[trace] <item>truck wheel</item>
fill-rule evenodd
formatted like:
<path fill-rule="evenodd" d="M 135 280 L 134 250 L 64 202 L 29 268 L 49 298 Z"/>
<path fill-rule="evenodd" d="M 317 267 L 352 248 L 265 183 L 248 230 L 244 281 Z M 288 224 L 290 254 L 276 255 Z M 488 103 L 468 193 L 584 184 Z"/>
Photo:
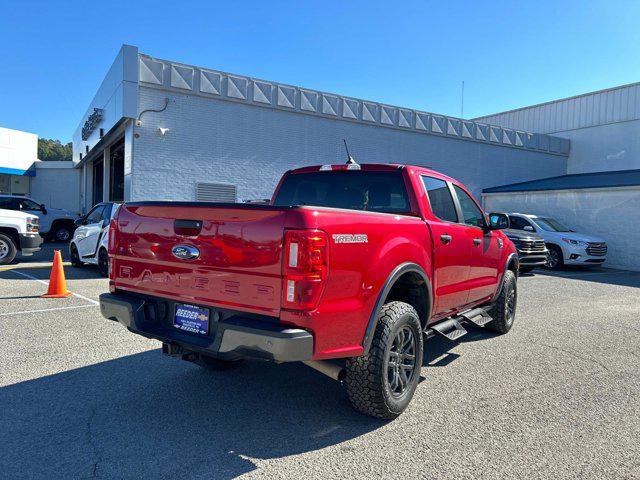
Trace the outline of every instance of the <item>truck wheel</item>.
<path fill-rule="evenodd" d="M 70 226 L 64 223 L 59 223 L 54 225 L 51 237 L 53 241 L 66 243 L 72 238 L 73 234 L 72 230 Z"/>
<path fill-rule="evenodd" d="M 109 273 L 108 268 L 109 270 L 108 261 L 108 255 L 107 251 L 103 248 L 101 248 L 98 253 L 98 267 L 100 274 L 104 277 L 108 277 Z"/>
<path fill-rule="evenodd" d="M 238 367 L 244 363 L 244 360 L 226 360 L 205 355 L 201 354 L 197 363 L 201 366 L 205 368 L 210 370 L 221 371 L 233 369 Z"/>
<path fill-rule="evenodd" d="M 547 245 L 549 251 L 547 259 L 546 267 L 550 269 L 560 269 L 564 264 L 562 251 L 560 247 L 553 245 Z"/>
<path fill-rule="evenodd" d="M 70 259 L 72 266 L 78 268 L 83 266 L 84 264 L 81 260 L 76 246 L 72 244 L 70 248 Z"/>
<path fill-rule="evenodd" d="M 0 264 L 7 264 L 11 263 L 14 259 L 17 253 L 17 248 L 14 240 L 10 237 L 4 234 L 0 233 Z"/>
<path fill-rule="evenodd" d="M 413 397 L 419 379 L 423 354 L 423 340 L 421 326 L 417 312 L 412 306 L 403 302 L 395 301 L 384 305 L 379 312 L 377 325 L 369 352 L 365 355 L 348 359 L 346 363 L 346 372 L 345 383 L 348 396 L 355 409 L 367 415 L 384 419 L 394 419 L 404 411 Z"/>
<path fill-rule="evenodd" d="M 488 313 L 494 319 L 486 325 L 487 328 L 501 334 L 507 333 L 511 329 L 515 317 L 517 301 L 517 282 L 515 274 L 510 270 L 506 270 L 504 277 L 504 281 L 502 289 L 494 305 Z"/>

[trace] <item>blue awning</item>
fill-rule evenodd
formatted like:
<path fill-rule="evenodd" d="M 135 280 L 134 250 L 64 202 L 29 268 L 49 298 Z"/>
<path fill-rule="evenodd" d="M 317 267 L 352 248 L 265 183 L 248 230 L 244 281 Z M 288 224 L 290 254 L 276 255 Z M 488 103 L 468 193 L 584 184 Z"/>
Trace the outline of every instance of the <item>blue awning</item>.
<path fill-rule="evenodd" d="M 640 169 L 633 170 L 611 171 L 571 174 L 518 183 L 483 189 L 483 193 L 522 192 L 562 190 L 626 187 L 640 185 Z"/>
<path fill-rule="evenodd" d="M 24 170 L 4 167 L 0 167 L 0 174 L 16 175 L 21 176 L 26 176 L 35 177 L 36 173 L 35 169 Z"/>

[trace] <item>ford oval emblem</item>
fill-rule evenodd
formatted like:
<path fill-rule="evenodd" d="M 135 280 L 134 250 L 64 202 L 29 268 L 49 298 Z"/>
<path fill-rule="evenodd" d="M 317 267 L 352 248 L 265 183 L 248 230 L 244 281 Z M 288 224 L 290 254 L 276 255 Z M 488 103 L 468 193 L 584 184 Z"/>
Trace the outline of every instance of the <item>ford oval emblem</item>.
<path fill-rule="evenodd" d="M 177 258 L 183 260 L 190 260 L 198 258 L 200 254 L 200 252 L 196 247 L 188 245 L 178 245 L 172 248 L 172 254 Z"/>

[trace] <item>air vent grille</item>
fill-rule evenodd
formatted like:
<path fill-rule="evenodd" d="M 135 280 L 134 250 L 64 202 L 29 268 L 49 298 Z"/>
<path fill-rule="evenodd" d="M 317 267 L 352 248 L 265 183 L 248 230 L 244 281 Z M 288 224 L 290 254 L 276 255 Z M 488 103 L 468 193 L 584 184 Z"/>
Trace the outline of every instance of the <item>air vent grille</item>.
<path fill-rule="evenodd" d="M 237 200 L 237 186 L 230 184 L 204 183 L 196 183 L 196 201 L 219 202 L 230 202 L 235 203 Z"/>

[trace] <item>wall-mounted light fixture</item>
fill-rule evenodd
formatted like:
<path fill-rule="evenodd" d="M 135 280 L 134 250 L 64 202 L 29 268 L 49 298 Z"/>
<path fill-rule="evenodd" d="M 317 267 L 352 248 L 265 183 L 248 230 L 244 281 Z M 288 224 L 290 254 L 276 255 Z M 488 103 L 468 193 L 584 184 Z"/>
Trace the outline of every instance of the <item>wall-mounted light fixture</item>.
<path fill-rule="evenodd" d="M 158 128 L 158 132 L 161 136 L 165 136 L 169 131 L 169 128 L 159 127 Z"/>

